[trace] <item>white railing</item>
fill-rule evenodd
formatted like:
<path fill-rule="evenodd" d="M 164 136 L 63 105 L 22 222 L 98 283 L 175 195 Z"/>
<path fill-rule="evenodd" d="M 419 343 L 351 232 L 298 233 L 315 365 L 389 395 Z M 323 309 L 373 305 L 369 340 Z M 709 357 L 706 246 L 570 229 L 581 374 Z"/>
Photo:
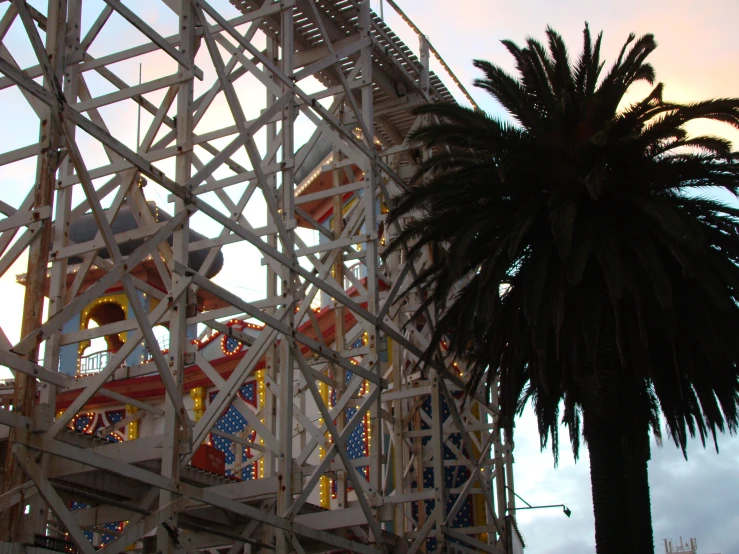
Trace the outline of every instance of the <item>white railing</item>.
<path fill-rule="evenodd" d="M 345 270 L 353 275 L 356 280 L 362 280 L 362 263 L 357 263 L 355 264 L 345 269 Z M 354 284 L 345 274 L 344 279 L 344 290 L 348 290 L 354 286 Z"/>
<path fill-rule="evenodd" d="M 170 338 L 169 335 L 162 335 L 157 340 L 160 351 L 165 352 L 169 350 L 169 342 Z M 151 350 L 147 346 L 145 353 L 145 361 L 149 361 L 153 358 Z"/>
<path fill-rule="evenodd" d="M 80 357 L 79 362 L 78 375 L 86 375 L 99 372 L 107 366 L 112 354 L 110 351 L 101 351 Z"/>
<path fill-rule="evenodd" d="M 111 351 L 102 351 L 79 357 L 79 364 L 77 374 L 82 376 L 100 372 L 107 366 L 113 354 Z M 158 346 L 161 351 L 167 351 L 169 348 L 169 335 L 158 337 Z M 152 358 L 151 351 L 147 348 L 145 351 L 143 361 L 148 363 Z"/>

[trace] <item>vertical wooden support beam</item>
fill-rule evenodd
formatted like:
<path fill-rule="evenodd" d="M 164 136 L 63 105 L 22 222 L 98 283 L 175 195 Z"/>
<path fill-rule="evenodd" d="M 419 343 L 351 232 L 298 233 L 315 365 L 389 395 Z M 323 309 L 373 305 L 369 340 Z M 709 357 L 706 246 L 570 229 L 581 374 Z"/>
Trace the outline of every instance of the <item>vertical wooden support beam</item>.
<path fill-rule="evenodd" d="M 396 496 L 412 492 L 412 482 L 409 464 L 413 453 L 405 437 L 405 430 L 409 427 L 406 419 L 409 404 L 413 404 L 412 399 L 397 398 L 392 403 L 392 443 L 393 447 L 392 462 L 393 482 Z M 388 362 L 393 368 L 390 376 L 394 391 L 400 391 L 406 388 L 405 373 L 406 352 L 397 341 L 387 338 Z M 412 512 L 412 502 L 394 504 L 394 533 L 404 538 L 407 522 Z M 386 274 L 391 281 L 402 278 L 402 269 L 404 262 L 402 251 L 396 251 L 385 259 Z M 383 188 L 383 203 L 390 205 L 392 196 L 396 195 L 399 188 L 394 182 L 388 181 L 387 186 Z M 384 230 L 384 245 L 390 244 L 397 236 L 398 226 L 386 226 Z M 396 328 L 402 328 L 408 316 L 396 310 L 392 320 Z M 417 439 L 410 439 L 412 445 Z M 397 158 L 392 165 L 397 165 Z M 384 491 L 386 495 L 390 491 Z"/>
<path fill-rule="evenodd" d="M 379 203 L 376 196 L 377 181 L 380 177 L 374 158 L 366 157 L 362 168 L 364 175 L 363 204 L 365 219 L 366 246 L 365 261 L 367 272 L 366 288 L 368 301 L 367 310 L 375 316 L 379 311 L 378 268 L 379 259 L 378 250 L 378 217 Z M 370 484 L 372 493 L 379 496 L 383 495 L 382 480 L 383 449 L 381 413 L 382 389 L 370 409 L 370 429 L 366 440 L 369 442 L 369 462 Z M 375 152 L 373 92 L 372 87 L 373 77 L 372 50 L 371 44 L 361 49 L 359 61 L 361 76 L 365 84 L 361 88 L 361 116 L 366 130 L 363 139 L 370 151 Z M 380 330 L 377 326 L 367 327 L 369 354 L 369 367 L 379 379 L 383 377 L 382 364 L 379 356 Z M 360 39 L 371 38 L 371 12 L 369 0 L 364 0 L 360 4 L 359 29 Z M 379 521 L 378 509 L 373 509 L 375 519 Z M 375 542 L 380 542 L 381 537 L 374 537 Z M 370 384 L 370 390 L 379 385 Z"/>
<path fill-rule="evenodd" d="M 507 505 L 506 498 L 506 473 L 504 465 L 504 447 L 502 443 L 502 433 L 499 422 L 499 416 L 496 416 L 496 424 L 493 430 L 495 436 L 493 444 L 493 450 L 495 474 L 495 513 L 491 516 L 497 519 L 496 523 L 499 527 L 501 544 L 508 545 L 507 530 L 505 522 L 505 513 Z M 499 376 L 491 390 L 491 396 L 490 401 L 492 406 L 498 408 L 500 404 L 499 399 L 499 383 Z"/>
<path fill-rule="evenodd" d="M 69 230 L 72 206 L 72 190 L 68 187 L 59 187 L 56 192 L 53 239 L 53 250 L 57 251 L 67 246 L 69 242 Z M 50 270 L 49 297 L 49 318 L 54 315 L 63 308 L 65 302 L 68 259 L 64 258 L 52 262 Z M 65 30 L 66 37 L 65 44 L 66 55 L 69 59 L 79 49 L 81 21 L 81 0 L 68 0 L 68 15 Z M 79 65 L 75 63 L 62 68 L 64 96 L 69 104 L 77 101 L 79 90 Z M 47 369 L 55 372 L 58 368 L 61 331 L 56 331 L 46 343 L 44 364 Z M 40 393 L 40 404 L 49 404 L 51 411 L 55 410 L 56 388 L 42 385 Z M 60 176 L 70 176 L 75 172 L 71 160 L 67 157 L 60 168 Z M 76 127 L 70 133 L 75 137 Z"/>
<path fill-rule="evenodd" d="M 341 304 L 331 299 L 334 304 L 334 320 L 335 328 L 334 349 L 340 352 L 346 349 L 345 338 L 345 309 Z M 339 240 L 344 230 L 344 205 L 342 193 L 332 197 L 332 232 L 334 240 Z M 336 509 L 344 509 L 347 505 L 347 476 L 344 470 L 338 469 L 334 478 L 336 493 Z M 328 364 L 332 372 L 332 377 L 335 381 L 334 393 L 337 399 L 344 394 L 346 386 L 346 371 L 339 364 Z M 332 270 L 332 274 L 339 286 L 344 288 L 344 256 L 341 250 L 337 255 Z M 332 170 L 332 188 L 337 188 L 343 184 L 343 167 Z M 336 426 L 338 431 L 342 433 L 346 423 L 346 412 L 342 410 L 336 416 Z M 340 150 L 334 146 L 332 156 L 332 162 L 337 163 L 342 162 L 343 158 Z M 344 113 L 342 108 L 338 114 L 342 118 Z"/>
<path fill-rule="evenodd" d="M 52 238 L 52 219 L 45 219 L 41 224 L 41 230 L 29 247 L 23 310 L 21 326 L 21 338 L 26 336 L 43 324 L 44 295 L 47 277 L 47 266 Z M 33 194 L 33 208 L 38 209 L 48 206 L 52 210 L 57 169 L 59 165 L 60 127 L 55 115 L 44 105 L 45 118 L 41 120 L 39 134 L 40 152 L 38 156 L 36 178 Z M 63 76 L 66 30 L 67 0 L 49 0 L 46 33 L 46 52 L 56 76 Z M 13 411 L 25 417 L 33 417 L 37 394 L 37 379 L 16 371 L 13 396 Z M 21 522 L 25 505 L 18 503 L 0 515 L 0 541 L 31 543 L 32 537 L 24 533 Z M 16 430 L 11 427 L 4 469 L 3 493 L 22 484 L 25 477 L 13 454 Z M 61 95 L 59 81 L 44 78 L 44 87 L 56 94 Z M 39 347 L 38 343 L 25 358 L 35 363 L 39 361 Z"/>
<path fill-rule="evenodd" d="M 507 496 L 508 500 L 507 507 L 507 513 L 515 514 L 515 495 L 511 491 L 515 490 L 514 484 L 513 467 L 513 442 L 511 437 L 507 431 L 504 432 L 505 442 L 505 468 L 506 474 Z"/>
<path fill-rule="evenodd" d="M 281 344 L 280 353 L 279 405 L 278 420 L 279 436 L 282 440 L 281 449 L 278 459 L 278 471 L 279 487 L 277 495 L 277 513 L 281 515 L 288 511 L 292 503 L 293 477 L 293 399 L 295 356 L 292 350 L 301 351 L 289 347 L 295 341 L 292 336 L 285 336 Z M 294 230 L 295 226 L 294 169 L 293 164 L 295 149 L 293 128 L 295 105 L 294 95 L 290 97 L 282 111 L 282 198 L 277 201 L 281 203 L 282 217 L 285 231 L 280 236 L 284 252 L 288 254 L 294 264 L 298 264 L 295 252 Z M 280 34 L 281 68 L 284 75 L 290 79 L 294 76 L 293 61 L 295 49 L 293 7 L 281 11 L 281 30 Z M 286 322 L 293 334 L 296 328 L 296 283 L 297 275 L 292 267 L 282 267 L 281 287 L 287 310 Z M 287 554 L 290 548 L 289 540 L 283 532 L 278 532 L 276 539 L 276 554 Z M 289 91 L 283 84 L 283 92 Z"/>
<path fill-rule="evenodd" d="M 487 516 L 487 504 L 484 497 L 487 495 L 492 496 L 492 490 L 488 490 L 483 486 L 482 494 L 473 494 L 473 508 L 474 524 L 478 526 L 488 524 L 494 524 Z M 491 459 L 490 448 L 481 451 L 472 443 L 468 448 L 475 458 L 485 457 L 489 465 Z M 472 407 L 471 412 L 473 417 L 479 420 L 483 421 L 487 418 L 477 404 Z M 479 533 L 477 539 L 485 543 L 493 543 L 495 533 Z M 484 444 L 486 442 L 483 430 L 473 433 L 478 439 L 480 444 Z M 489 475 L 490 471 L 489 466 L 482 468 L 482 472 L 486 475 L 487 483 L 491 483 Z M 481 479 L 480 484 L 484 484 Z"/>
<path fill-rule="evenodd" d="M 274 436 L 278 436 L 276 424 L 277 410 L 276 400 L 273 392 L 264 395 L 264 403 L 260 402 L 258 406 L 262 413 L 262 421 Z M 277 345 L 273 343 L 269 346 L 265 355 L 265 368 L 258 372 L 257 379 L 262 378 L 265 373 L 273 382 L 277 382 L 277 364 L 278 360 Z M 278 276 L 272 264 L 266 264 L 266 298 L 275 298 L 278 293 Z M 260 461 L 262 469 L 262 477 L 268 477 L 276 474 L 276 453 L 269 449 Z M 278 67 L 278 42 L 272 37 L 266 36 L 266 50 L 268 59 Z M 266 151 L 269 151 L 272 144 L 277 137 L 277 122 L 267 124 Z M 267 177 L 270 193 L 277 195 L 277 183 L 275 174 L 271 174 Z M 266 87 L 266 106 L 271 106 L 278 98 L 270 87 Z M 277 233 L 270 233 L 266 238 L 267 243 L 273 247 L 277 247 Z M 268 225 L 276 228 L 273 215 L 270 209 L 266 210 Z M 269 71 L 267 76 L 273 83 L 276 77 Z M 274 308 L 269 308 L 265 311 L 271 315 L 275 313 Z M 265 528 L 265 532 L 272 532 Z"/>
<path fill-rule="evenodd" d="M 420 86 L 425 96 L 428 95 L 430 87 L 430 70 L 429 43 L 424 35 L 419 35 L 419 43 L 420 53 L 421 69 Z"/>
<path fill-rule="evenodd" d="M 57 33 L 64 34 L 63 44 L 58 44 L 59 52 L 63 48 L 65 53 L 64 60 L 60 60 L 56 67 L 57 75 L 63 79 L 62 86 L 66 100 L 71 103 L 77 101 L 79 89 L 79 68 L 77 63 L 67 64 L 79 48 L 81 37 L 81 0 L 68 0 L 66 19 L 62 30 L 61 25 L 57 24 Z M 67 246 L 69 241 L 69 226 L 71 222 L 72 192 L 69 187 L 61 187 L 56 190 L 54 223 L 52 249 L 56 251 Z M 67 263 L 66 257 L 51 264 L 50 271 L 48 317 L 52 317 L 64 307 L 66 295 Z M 30 505 L 29 516 L 25 531 L 27 537 L 33 534 L 44 534 L 48 510 L 41 496 L 33 497 Z M 57 331 L 50 336 L 45 345 L 44 362 L 45 368 L 51 371 L 59 371 L 61 331 Z M 41 409 L 37 412 L 38 417 L 50 417 L 55 411 L 57 388 L 44 383 L 40 385 L 39 402 Z M 71 175 L 75 171 L 70 159 L 66 159 L 61 168 L 60 175 Z M 38 462 L 44 474 L 48 472 L 50 461 L 49 456 L 44 454 Z"/>
<path fill-rule="evenodd" d="M 274 393 L 265 389 L 265 375 L 273 382 L 278 382 L 278 364 L 279 360 L 277 344 L 273 343 L 267 349 L 265 356 L 265 367 L 256 372 L 258 392 L 258 408 L 261 412 L 261 421 L 275 437 L 280 437 L 277 427 L 277 420 L 278 404 Z M 257 478 L 264 478 L 277 475 L 277 461 L 279 453 L 272 449 L 268 449 L 257 463 Z M 269 299 L 278 296 L 278 275 L 272 264 L 266 264 L 266 294 Z M 266 55 L 275 67 L 279 67 L 279 43 L 274 37 L 266 36 Z M 276 121 L 266 125 L 266 141 L 265 150 L 269 152 L 278 136 Z M 270 194 L 277 194 L 278 187 L 276 174 L 272 173 L 267 176 L 267 189 Z M 261 531 L 262 541 L 266 543 L 271 543 L 276 539 L 274 530 L 266 525 Z M 277 99 L 272 87 L 266 87 L 266 106 L 271 106 Z M 277 248 L 277 233 L 271 233 L 265 238 L 270 247 Z M 266 209 L 267 221 L 269 225 L 276 229 L 272 210 Z M 270 81 L 275 82 L 275 75 L 271 72 L 267 72 L 267 77 Z M 271 315 L 275 314 L 275 308 L 268 308 L 265 312 Z M 265 443 L 260 437 L 260 444 Z"/>
<path fill-rule="evenodd" d="M 413 438 L 413 449 L 414 469 L 416 481 L 416 492 L 420 493 L 424 491 L 424 455 L 422 441 L 421 437 L 417 436 Z M 417 530 L 424 528 L 426 523 L 426 500 L 417 500 Z M 416 407 L 415 412 L 413 416 L 412 430 L 416 431 L 421 431 L 421 409 Z M 426 552 L 426 541 L 422 541 L 421 552 Z"/>
<path fill-rule="evenodd" d="M 399 397 L 392 404 L 393 421 L 392 426 L 392 438 L 393 450 L 392 463 L 393 481 L 396 495 L 403 495 L 406 491 L 405 468 L 409 460 L 408 449 L 404 437 L 404 413 L 403 406 L 408 403 Z M 394 390 L 399 391 L 403 389 L 403 381 L 402 377 L 403 365 L 401 351 L 396 341 L 387 338 L 389 362 L 393 369 L 391 376 Z M 394 507 L 394 533 L 402 537 L 405 531 L 405 504 L 397 503 Z M 397 263 L 395 263 L 400 254 L 394 254 L 392 258 L 386 262 L 393 265 L 390 269 L 392 275 L 397 275 Z M 402 327 L 394 321 L 398 328 Z"/>
<path fill-rule="evenodd" d="M 446 499 L 447 495 L 445 477 L 444 452 L 444 438 L 443 397 L 439 381 L 441 377 L 434 373 L 431 379 L 431 406 L 432 410 L 431 443 L 433 461 L 434 495 L 434 505 L 433 516 L 436 520 L 434 524 L 436 532 L 436 551 L 445 553 L 445 539 L 442 529 L 446 515 Z"/>
<path fill-rule="evenodd" d="M 443 504 L 445 482 L 443 471 L 443 422 L 441 418 L 441 403 L 442 393 L 438 381 L 441 377 L 433 369 L 429 369 L 428 377 L 432 382 L 431 398 L 432 424 L 431 446 L 433 459 L 434 505 L 429 516 L 429 521 L 426 520 L 426 500 L 418 501 L 418 529 L 426 529 L 435 528 L 437 541 L 437 550 L 440 545 L 439 541 L 443 542 L 442 531 L 445 510 Z M 426 458 L 421 438 L 417 436 L 414 440 L 414 449 L 416 478 L 419 492 L 424 491 L 424 462 Z M 429 66 L 428 43 L 423 35 L 419 34 L 422 66 L 421 82 L 428 81 Z M 421 421 L 422 406 L 417 406 L 414 418 L 414 430 L 418 431 L 422 430 Z M 423 149 L 421 157 L 425 160 L 432 155 L 430 149 Z M 421 552 L 427 552 L 427 539 L 421 544 Z M 428 124 L 428 116 L 422 116 L 422 124 Z M 420 302 L 420 294 L 416 294 L 414 300 Z M 413 260 L 406 260 L 406 263 L 413 263 Z"/>
<path fill-rule="evenodd" d="M 192 171 L 193 127 L 193 81 L 190 79 L 180 84 L 177 95 L 176 141 L 177 153 L 175 160 L 175 182 L 182 187 L 190 179 Z M 170 339 L 167 361 L 177 390 L 181 397 L 185 357 L 185 349 L 188 342 L 186 319 L 188 310 L 189 293 L 181 294 L 172 304 L 169 323 Z M 178 481 L 180 472 L 179 455 L 179 444 L 182 439 L 191 440 L 190 429 L 181 425 L 182 417 L 177 412 L 177 406 L 168 395 L 165 401 L 164 430 L 165 440 L 163 445 L 161 471 L 162 476 Z M 190 0 L 182 0 L 180 5 L 179 22 L 180 37 L 179 52 L 191 68 L 194 64 L 195 48 L 195 26 L 196 20 Z M 173 233 L 172 254 L 169 270 L 172 275 L 172 286 L 176 287 L 183 277 L 174 273 L 174 263 L 189 265 L 189 220 L 185 219 L 183 225 Z M 162 554 L 173 554 L 176 544 L 171 534 L 162 526 L 157 533 L 157 551 Z M 159 505 L 161 509 L 177 499 L 171 492 L 163 490 L 160 494 Z M 176 198 L 174 202 L 175 216 L 187 210 L 183 199 Z M 177 514 L 169 521 L 172 528 L 177 528 Z M 181 64 L 178 71 L 183 72 L 188 69 Z"/>

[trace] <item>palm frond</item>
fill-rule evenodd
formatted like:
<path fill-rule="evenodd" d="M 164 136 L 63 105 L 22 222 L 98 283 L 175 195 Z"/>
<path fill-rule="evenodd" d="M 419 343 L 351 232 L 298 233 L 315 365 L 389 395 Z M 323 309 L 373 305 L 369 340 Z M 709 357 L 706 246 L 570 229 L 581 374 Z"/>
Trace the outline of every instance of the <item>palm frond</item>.
<path fill-rule="evenodd" d="M 530 402 L 537 416 L 542 448 L 550 445 L 557 461 L 561 424 L 566 425 L 575 456 L 579 451 L 594 381 L 617 377 L 620 403 L 632 407 L 622 412 L 622 434 L 651 433 L 661 441 L 659 413 L 663 414 L 668 434 L 684 452 L 690 437 L 715 441 L 717 433 L 739 430 L 739 280 L 739 209 L 710 198 L 712 193 L 724 190 L 739 194 L 739 156 L 721 135 L 691 135 L 685 125 L 702 118 L 739 128 L 739 99 L 725 98 L 687 104 L 664 102 L 662 83 L 656 84 L 644 98 L 619 111 L 624 95 L 636 81 L 655 82 L 655 69 L 646 61 L 657 45 L 652 35 L 630 35 L 614 64 L 602 75 L 601 32 L 594 41 L 586 23 L 581 54 L 572 62 L 562 37 L 548 27 L 545 45 L 530 37 L 522 48 L 509 40 L 502 43 L 515 60 L 515 75 L 483 59 L 473 63 L 484 75 L 474 83 L 492 95 L 518 124 L 510 124 L 485 113 L 449 104 L 430 104 L 415 110 L 429 122 L 410 135 L 411 144 L 433 154 L 421 162 L 408 190 L 395 199 L 387 222 L 403 222 L 402 230 L 383 253 L 386 257 L 402 248 L 409 258 L 429 251 L 429 261 L 406 290 L 422 291 L 414 315 L 424 322 L 430 312 L 437 322 L 422 364 L 434 360 L 442 339 L 452 355 L 467 360 L 471 391 L 483 383 L 490 388 L 499 377 L 502 424 L 512 432 L 514 416 Z"/>

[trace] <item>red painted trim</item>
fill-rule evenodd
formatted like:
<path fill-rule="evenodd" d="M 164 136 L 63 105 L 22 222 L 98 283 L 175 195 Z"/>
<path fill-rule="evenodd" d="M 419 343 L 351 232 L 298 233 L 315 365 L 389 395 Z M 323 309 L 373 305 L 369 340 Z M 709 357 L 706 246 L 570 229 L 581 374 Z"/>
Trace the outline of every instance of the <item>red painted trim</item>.
<path fill-rule="evenodd" d="M 165 388 L 158 373 L 148 376 L 128 378 L 106 383 L 103 388 L 108 389 L 138 400 L 151 401 L 163 398 L 165 394 Z M 196 364 L 186 368 L 183 377 L 183 393 L 188 393 L 191 389 L 202 386 L 209 387 L 213 384 Z M 211 360 L 211 364 L 224 379 L 228 379 L 238 363 L 249 350 L 243 349 L 235 355 L 227 355 Z M 335 324 L 333 316 L 333 310 L 328 307 L 324 307 L 316 314 L 322 334 L 330 343 L 335 332 Z M 97 409 L 120 404 L 115 401 L 101 395 L 96 395 L 86 404 L 85 409 Z M 56 410 L 66 409 L 82 391 L 77 390 L 62 393 L 57 396 Z M 310 320 L 299 327 L 300 332 L 312 338 L 316 338 Z M 357 322 L 350 310 L 345 310 L 345 324 L 349 330 Z M 198 346 L 201 349 L 223 335 L 219 333 L 204 341 Z M 358 294 L 355 287 L 346 292 L 350 297 Z M 264 368 L 264 359 L 256 365 L 255 371 L 259 370 Z M 237 326 L 245 325 L 239 320 L 228 323 Z M 306 353 L 309 348 L 303 347 L 300 352 Z M 383 282 L 380 280 L 380 289 L 383 290 Z M 359 304 L 366 308 L 367 302 Z M 361 282 L 366 285 L 366 277 Z"/>

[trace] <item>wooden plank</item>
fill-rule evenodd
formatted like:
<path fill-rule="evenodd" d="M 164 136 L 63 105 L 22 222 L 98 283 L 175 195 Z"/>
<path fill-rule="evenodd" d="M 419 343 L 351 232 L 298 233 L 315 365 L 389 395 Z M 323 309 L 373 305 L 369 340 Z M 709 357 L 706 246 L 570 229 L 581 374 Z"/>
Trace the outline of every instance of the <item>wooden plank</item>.
<path fill-rule="evenodd" d="M 0 166 L 2 166 L 22 160 L 37 155 L 40 150 L 39 144 L 34 144 L 23 147 L 1 154 L 0 155 Z"/>
<path fill-rule="evenodd" d="M 11 427 L 22 428 L 30 430 L 33 424 L 33 420 L 29 417 L 24 416 L 19 413 L 0 408 L 0 425 Z"/>
<path fill-rule="evenodd" d="M 102 237 L 97 238 L 83 243 L 72 243 L 71 245 L 61 249 L 52 254 L 56 260 L 64 259 L 75 256 L 80 256 L 89 252 L 93 252 L 105 247 L 104 241 Z M 147 238 L 156 233 L 167 222 L 161 222 L 155 224 L 137 228 L 114 235 L 116 243 L 120 245 L 133 241 Z"/>
<path fill-rule="evenodd" d="M 42 206 L 40 208 L 28 211 L 19 212 L 0 220 L 0 232 L 4 232 L 4 231 L 30 225 L 38 221 L 41 221 L 49 218 L 51 211 L 49 206 Z"/>
<path fill-rule="evenodd" d="M 143 83 L 140 85 L 134 85 L 114 92 L 89 99 L 75 104 L 70 105 L 81 113 L 97 108 L 108 105 L 174 85 L 190 80 L 192 75 L 189 71 L 185 71 Z"/>
<path fill-rule="evenodd" d="M 69 378 L 65 375 L 54 371 L 50 371 L 38 364 L 32 362 L 22 357 L 10 352 L 0 350 L 0 364 L 14 370 L 57 386 L 64 387 L 68 384 Z"/>

